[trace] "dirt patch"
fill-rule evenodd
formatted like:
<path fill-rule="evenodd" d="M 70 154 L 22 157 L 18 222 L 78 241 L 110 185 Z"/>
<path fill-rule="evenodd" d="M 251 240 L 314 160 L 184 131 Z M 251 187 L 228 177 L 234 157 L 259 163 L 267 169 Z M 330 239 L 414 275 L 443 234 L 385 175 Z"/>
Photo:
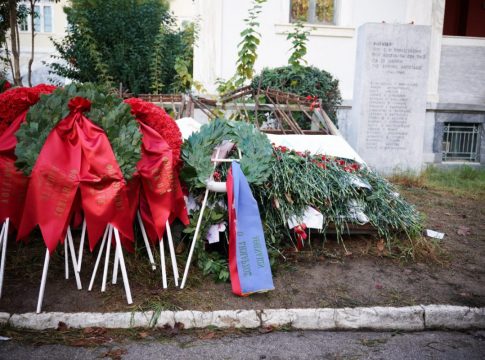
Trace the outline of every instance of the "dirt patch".
<path fill-rule="evenodd" d="M 126 304 L 121 278 L 117 286 L 109 285 L 106 293 L 100 293 L 101 271 L 92 292 L 86 291 L 95 259 L 93 254 L 85 254 L 82 275 L 83 290 L 77 291 L 71 271 L 71 280 L 64 280 L 64 261 L 61 250 L 52 257 L 43 307 L 43 311 L 127 311 L 139 309 L 194 309 L 201 310 L 329 307 L 389 305 L 394 306 L 421 304 L 449 304 L 473 306 L 485 306 L 485 217 L 484 197 L 472 198 L 450 194 L 446 192 L 422 189 L 402 189 L 401 194 L 426 215 L 426 227 L 446 234 L 438 251 L 434 249 L 417 252 L 415 261 L 408 261 L 405 245 L 399 255 L 390 255 L 378 245 L 378 238 L 360 235 L 345 239 L 347 254 L 334 239 L 328 238 L 322 247 L 322 240 L 314 237 L 311 250 L 292 256 L 275 270 L 275 291 L 242 298 L 232 295 L 230 283 L 215 283 L 210 277 L 204 277 L 193 265 L 186 290 L 175 290 L 171 282 L 169 290 L 162 290 L 159 270 L 152 272 L 143 249 L 126 256 L 134 303 L 131 307 Z M 0 302 L 0 311 L 17 312 L 35 311 L 45 249 L 38 238 L 27 245 L 9 244 L 3 296 Z"/>

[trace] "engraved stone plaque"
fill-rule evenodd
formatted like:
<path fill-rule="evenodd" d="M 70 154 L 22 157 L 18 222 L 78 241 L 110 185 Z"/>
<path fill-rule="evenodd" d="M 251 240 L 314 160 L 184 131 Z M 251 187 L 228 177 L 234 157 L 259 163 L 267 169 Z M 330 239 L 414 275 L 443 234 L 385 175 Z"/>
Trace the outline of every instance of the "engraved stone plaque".
<path fill-rule="evenodd" d="M 363 159 L 373 168 L 382 173 L 389 173 L 399 170 L 421 170 L 423 158 L 423 138 L 426 104 L 430 35 L 430 26 L 380 24 L 369 23 L 361 26 L 358 30 L 353 105 L 348 140 Z"/>

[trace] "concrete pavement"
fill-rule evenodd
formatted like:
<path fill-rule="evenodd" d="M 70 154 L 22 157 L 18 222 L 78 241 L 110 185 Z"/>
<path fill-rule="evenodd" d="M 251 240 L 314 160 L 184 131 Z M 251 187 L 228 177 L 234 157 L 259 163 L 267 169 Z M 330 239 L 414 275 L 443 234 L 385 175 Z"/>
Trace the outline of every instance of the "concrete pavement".
<path fill-rule="evenodd" d="M 275 332 L 264 334 L 255 332 L 245 335 L 228 335 L 218 339 L 202 340 L 193 335 L 178 335 L 170 339 L 146 339 L 142 341 L 123 341 L 89 348 L 60 345 L 51 345 L 35 346 L 30 344 L 18 343 L 13 339 L 9 341 L 0 341 L 0 359 L 12 360 L 17 359 L 92 359 L 96 358 L 137 359 L 246 359 L 264 360 L 293 359 L 445 359 L 455 360 L 460 359 L 485 359 L 485 331 L 458 332 L 454 331 L 433 331 L 401 333 L 352 331 L 339 332 L 313 331 L 305 331 Z"/>

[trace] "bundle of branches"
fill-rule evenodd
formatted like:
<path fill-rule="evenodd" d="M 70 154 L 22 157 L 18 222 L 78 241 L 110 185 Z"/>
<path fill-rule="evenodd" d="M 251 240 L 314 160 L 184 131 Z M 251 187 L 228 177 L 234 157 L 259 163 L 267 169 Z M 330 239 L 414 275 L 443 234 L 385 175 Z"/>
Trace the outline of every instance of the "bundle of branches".
<path fill-rule="evenodd" d="M 422 217 L 413 206 L 401 198 L 394 187 L 385 179 L 367 168 L 349 160 L 292 151 L 284 147 L 275 147 L 273 167 L 270 178 L 264 186 L 255 189 L 264 219 L 266 239 L 277 249 L 283 249 L 292 244 L 287 220 L 291 217 L 300 218 L 309 205 L 324 215 L 323 234 L 331 226 L 335 228 L 338 240 L 342 241 L 342 235 L 348 232 L 349 224 L 371 223 L 380 236 L 387 240 L 388 247 L 393 236 L 399 233 L 404 233 L 409 237 L 416 237 L 422 231 Z"/>

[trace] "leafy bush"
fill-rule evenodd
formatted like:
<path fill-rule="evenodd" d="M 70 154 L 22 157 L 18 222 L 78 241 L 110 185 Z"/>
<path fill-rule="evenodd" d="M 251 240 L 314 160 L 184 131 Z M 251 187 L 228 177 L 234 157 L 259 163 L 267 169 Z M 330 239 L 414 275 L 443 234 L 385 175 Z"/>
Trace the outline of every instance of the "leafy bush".
<path fill-rule="evenodd" d="M 107 83 L 117 88 L 121 82 L 124 88 L 133 93 L 149 93 L 155 81 L 159 91 L 168 92 L 176 85 L 175 63 L 178 56 L 187 58 L 186 54 L 192 52 L 191 45 L 184 41 L 185 32 L 175 29 L 175 21 L 168 11 L 165 1 L 154 0 L 72 0 L 70 6 L 65 8 L 69 25 L 66 37 L 61 41 L 54 44 L 62 61 L 51 64 L 51 73 L 82 82 Z M 156 68 L 152 67 L 155 59 Z"/>
<path fill-rule="evenodd" d="M 261 89 L 272 88 L 282 91 L 294 93 L 303 96 L 309 95 L 318 97 L 321 101 L 323 108 L 335 124 L 337 107 L 341 102 L 341 96 L 338 84 L 338 80 L 333 78 L 331 74 L 325 71 L 312 66 L 299 67 L 287 66 L 270 69 L 266 68 L 258 75 L 253 80 L 251 84 L 255 92 L 259 85 Z"/>

